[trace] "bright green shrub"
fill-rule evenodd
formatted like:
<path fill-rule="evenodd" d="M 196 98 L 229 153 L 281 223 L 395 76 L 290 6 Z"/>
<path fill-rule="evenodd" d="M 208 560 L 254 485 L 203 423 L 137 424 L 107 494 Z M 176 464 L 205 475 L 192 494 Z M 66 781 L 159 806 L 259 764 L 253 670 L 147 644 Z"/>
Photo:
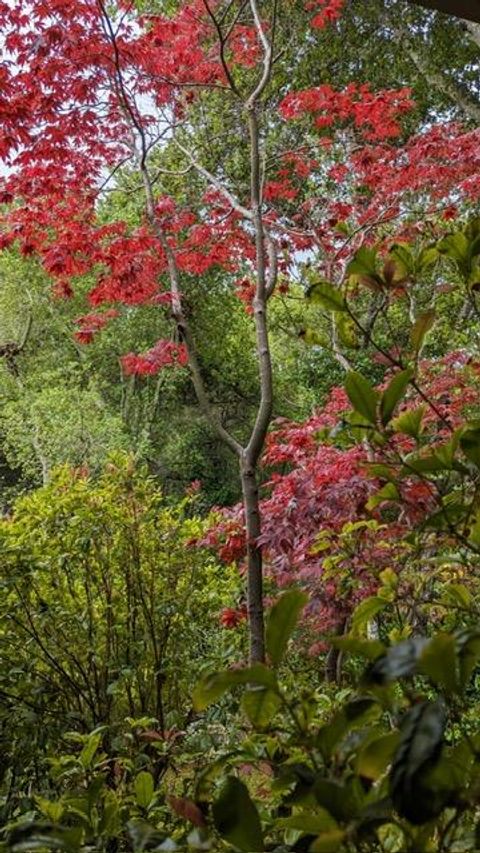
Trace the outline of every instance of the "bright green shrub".
<path fill-rule="evenodd" d="M 53 749 L 65 731 L 87 732 L 100 725 L 106 725 L 111 739 L 127 718 L 151 718 L 151 728 L 159 732 L 183 727 L 193 714 L 190 692 L 204 666 L 227 662 L 233 633 L 223 631 L 219 623 L 219 611 L 236 593 L 237 579 L 191 542 L 201 535 L 204 523 L 193 515 L 193 497 L 169 507 L 144 469 L 136 468 L 131 458 L 120 454 L 113 458 L 97 481 L 81 470 L 59 469 L 50 484 L 18 500 L 12 516 L 0 522 L 1 573 L 0 578 L 0 732 L 5 756 L 4 785 L 16 791 L 33 766 L 37 784 L 42 784 L 42 756 Z"/>

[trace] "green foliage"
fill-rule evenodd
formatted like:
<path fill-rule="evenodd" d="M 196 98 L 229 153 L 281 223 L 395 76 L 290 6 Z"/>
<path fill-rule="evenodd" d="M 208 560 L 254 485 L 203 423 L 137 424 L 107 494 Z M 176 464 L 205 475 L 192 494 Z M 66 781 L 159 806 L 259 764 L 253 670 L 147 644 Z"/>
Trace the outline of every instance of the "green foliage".
<path fill-rule="evenodd" d="M 212 558 L 191 542 L 201 536 L 205 524 L 195 516 L 192 498 L 170 506 L 158 491 L 154 480 L 127 455 L 112 457 L 101 476 L 95 481 L 83 471 L 64 468 L 55 472 L 49 485 L 18 500 L 11 517 L 0 522 L 0 538 L 2 554 L 1 586 L 0 683 L 4 783 L 12 785 L 4 807 L 9 814 L 31 771 L 41 780 L 43 759 L 68 729 L 80 732 L 102 726 L 95 738 L 84 745 L 78 760 L 86 772 L 102 741 L 111 757 L 117 731 L 121 731 L 126 719 L 149 718 L 153 744 L 163 742 L 166 730 L 179 730 L 195 715 L 189 697 L 199 672 L 210 662 L 221 662 L 231 654 L 218 621 L 219 612 L 238 592 L 238 577 L 226 569 L 221 571 Z M 136 792 L 139 805 L 145 804 L 151 792 L 148 777 L 138 776 Z"/>
<path fill-rule="evenodd" d="M 430 637 L 418 637 L 382 648 L 347 636 L 334 641 L 357 659 L 367 660 L 357 688 L 339 692 L 332 703 L 320 691 L 287 689 L 288 661 L 284 659 L 282 680 L 265 667 L 223 670 L 206 677 L 196 690 L 200 708 L 217 701 L 224 691 L 242 689 L 244 698 L 266 690 L 276 697 L 275 713 L 258 719 L 247 712 L 249 726 L 235 745 L 216 753 L 210 765 L 204 763 L 187 796 L 171 796 L 173 780 L 165 774 L 159 787 L 148 770 L 126 775 L 126 782 L 109 788 L 100 750 L 99 731 L 83 737 L 79 756 L 54 761 L 56 768 L 76 767 L 79 775 L 93 774 L 81 799 L 75 792 L 66 792 L 58 799 L 36 798 L 36 812 L 51 823 L 30 819 L 11 824 L 7 831 L 11 851 L 21 850 L 21 839 L 41 839 L 47 850 L 56 849 L 59 837 L 69 837 L 72 851 L 83 850 L 95 822 L 97 850 L 107 838 L 118 838 L 121 850 L 158 849 L 162 850 L 225 849 L 248 851 L 337 851 L 347 853 L 354 850 L 451 851 L 473 849 L 478 795 L 480 729 L 476 723 L 464 725 L 462 715 L 472 674 L 480 659 L 478 629 L 453 634 L 437 633 Z M 282 596 L 269 618 L 278 624 L 279 608 L 292 633 L 299 616 L 299 598 L 295 590 Z M 175 824 L 165 811 L 169 801 L 180 823 Z M 463 676 L 452 681 L 452 668 Z M 244 711 L 249 708 L 250 698 L 241 704 Z M 149 838 L 145 848 L 138 841 Z"/>

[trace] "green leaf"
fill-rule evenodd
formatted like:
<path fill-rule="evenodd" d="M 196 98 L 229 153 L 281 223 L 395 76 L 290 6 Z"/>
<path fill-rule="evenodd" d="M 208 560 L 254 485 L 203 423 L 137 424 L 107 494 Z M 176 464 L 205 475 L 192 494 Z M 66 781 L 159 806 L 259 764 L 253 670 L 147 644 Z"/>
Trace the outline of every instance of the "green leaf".
<path fill-rule="evenodd" d="M 142 771 L 136 775 L 134 783 L 135 798 L 138 805 L 146 810 L 151 803 L 154 796 L 154 780 L 152 774 L 147 771 Z"/>
<path fill-rule="evenodd" d="M 427 456 L 420 456 L 410 455 L 405 458 L 405 465 L 402 469 L 403 474 L 413 471 L 417 473 L 436 473 L 451 469 L 451 465 L 444 462 L 435 453 Z"/>
<path fill-rule="evenodd" d="M 422 651 L 418 661 L 418 668 L 420 672 L 428 677 L 438 686 L 445 689 L 446 693 L 454 693 L 458 688 L 458 675 L 456 645 L 454 637 L 446 633 L 438 633 L 431 639 Z"/>
<path fill-rule="evenodd" d="M 434 309 L 429 309 L 418 316 L 411 330 L 411 342 L 416 354 L 420 351 L 426 335 L 427 333 L 432 327 L 435 321 L 435 313 Z"/>
<path fill-rule="evenodd" d="M 392 258 L 400 265 L 403 275 L 405 275 L 413 273 L 415 269 L 415 258 L 411 248 L 408 244 L 404 244 L 398 243 L 393 246 L 389 254 L 391 258 Z"/>
<path fill-rule="evenodd" d="M 394 376 L 387 387 L 382 396 L 380 406 L 380 411 L 382 422 L 385 426 L 389 422 L 398 403 L 404 396 L 414 373 L 411 367 L 401 371 Z"/>
<path fill-rule="evenodd" d="M 383 711 L 375 700 L 368 697 L 364 698 L 360 697 L 344 704 L 329 723 L 323 726 L 318 733 L 316 744 L 317 748 L 322 752 L 323 756 L 329 757 L 340 741 L 342 741 L 348 733 L 378 718 Z"/>
<path fill-rule="evenodd" d="M 421 429 L 422 420 L 425 412 L 425 406 L 421 405 L 415 409 L 407 411 L 402 413 L 391 421 L 392 426 L 396 432 L 403 433 L 415 438 L 419 436 Z"/>
<path fill-rule="evenodd" d="M 436 247 L 430 247 L 422 250 L 419 255 L 418 261 L 418 265 L 421 270 L 424 270 L 430 266 L 438 260 L 439 255 L 438 251 Z"/>
<path fill-rule="evenodd" d="M 127 823 L 127 827 L 130 839 L 132 843 L 133 851 L 137 852 L 154 849 L 158 850 L 158 846 L 164 841 L 164 833 L 161 833 L 145 821 L 136 820 L 132 820 Z"/>
<path fill-rule="evenodd" d="M 51 801 L 40 796 L 35 796 L 35 802 L 40 812 L 51 821 L 54 823 L 58 823 L 61 819 L 65 809 L 63 803 L 60 801 Z"/>
<path fill-rule="evenodd" d="M 375 249 L 363 246 L 356 251 L 353 258 L 347 266 L 346 273 L 349 276 L 365 276 L 379 280 L 377 272 L 377 254 Z"/>
<path fill-rule="evenodd" d="M 346 833 L 344 830 L 337 829 L 339 830 L 332 830 L 321 835 L 310 845 L 309 849 L 310 853 L 336 853 L 340 848 L 345 837 Z"/>
<path fill-rule="evenodd" d="M 351 624 L 351 633 L 356 634 L 360 632 L 381 612 L 385 609 L 388 603 L 383 599 L 377 596 L 373 596 L 366 599 L 357 605 L 352 615 Z"/>
<path fill-rule="evenodd" d="M 357 331 L 352 319 L 344 314 L 339 314 L 336 320 L 336 330 L 340 341 L 345 347 L 353 349 L 358 349 L 359 344 Z"/>
<path fill-rule="evenodd" d="M 431 769 L 440 756 L 446 719 L 444 707 L 440 702 L 422 702 L 409 710 L 402 719 L 400 741 L 393 760 L 390 776 L 390 787 L 393 803 L 400 816 L 407 818 L 414 826 L 426 823 L 440 813 L 444 805 L 443 799 L 439 800 L 432 796 L 432 792 L 422 784 L 422 774 Z"/>
<path fill-rule="evenodd" d="M 329 639 L 330 644 L 344 652 L 352 654 L 369 660 L 373 660 L 377 658 L 385 652 L 385 645 L 379 640 L 365 640 L 349 635 L 346 636 L 336 637 Z"/>
<path fill-rule="evenodd" d="M 476 423 L 468 426 L 461 432 L 459 440 L 460 446 L 465 456 L 479 468 L 480 468 L 480 427 Z"/>
<path fill-rule="evenodd" d="M 211 704 L 219 699 L 226 691 L 239 685 L 255 684 L 274 689 L 278 686 L 274 673 L 269 668 L 259 663 L 247 668 L 231 670 L 225 670 L 210 674 L 203 678 L 193 691 L 192 697 L 194 706 L 197 711 L 202 711 Z"/>
<path fill-rule="evenodd" d="M 441 253 L 446 255 L 456 261 L 462 268 L 469 256 L 469 242 L 466 236 L 461 232 L 456 232 L 456 233 L 448 235 L 439 242 L 438 249 Z"/>
<path fill-rule="evenodd" d="M 302 339 L 307 346 L 320 346 L 327 349 L 331 349 L 331 345 L 329 339 L 324 335 L 309 327 L 307 327 L 302 331 L 301 335 Z"/>
<path fill-rule="evenodd" d="M 294 829 L 306 834 L 312 835 L 338 828 L 337 823 L 331 815 L 324 809 L 318 807 L 314 812 L 299 812 L 289 817 L 278 819 L 275 823 L 276 827 L 283 829 Z"/>
<path fill-rule="evenodd" d="M 396 486 L 393 482 L 388 482 L 369 498 L 366 504 L 366 508 L 370 511 L 376 508 L 377 506 L 386 501 L 398 501 L 400 498 L 400 494 Z"/>
<path fill-rule="evenodd" d="M 308 600 L 308 595 L 300 590 L 292 589 L 283 594 L 270 611 L 266 628 L 266 649 L 270 659 L 274 665 L 278 665 L 282 659 L 289 641 L 295 629 L 301 612 Z"/>
<path fill-rule="evenodd" d="M 322 778 L 317 778 L 314 787 L 314 794 L 319 805 L 326 809 L 334 818 L 340 821 L 349 820 L 355 816 L 358 810 L 358 803 L 351 787 L 330 779 Z"/>
<path fill-rule="evenodd" d="M 79 761 L 85 769 L 91 767 L 93 760 L 101 742 L 102 736 L 100 733 L 91 733 L 88 737 L 84 746 L 79 755 Z"/>
<path fill-rule="evenodd" d="M 445 584 L 442 589 L 441 602 L 447 605 L 456 605 L 467 609 L 472 607 L 473 600 L 470 592 L 467 587 L 462 584 L 456 583 Z"/>
<path fill-rule="evenodd" d="M 212 810 L 215 826 L 221 837 L 240 850 L 246 853 L 257 853 L 264 850 L 263 838 L 260 820 L 256 806 L 251 799 L 247 788 L 240 780 L 233 776 L 228 776 L 217 799 L 213 804 Z"/>
<path fill-rule="evenodd" d="M 312 285 L 307 291 L 307 297 L 313 304 L 318 304 L 327 311 L 336 312 L 343 312 L 347 310 L 345 301 L 343 296 L 339 290 L 327 281 L 322 281 Z"/>
<path fill-rule="evenodd" d="M 242 708 L 252 725 L 259 729 L 263 729 L 269 726 L 281 704 L 281 700 L 277 693 L 267 688 L 261 687 L 257 687 L 246 691 L 243 695 L 241 703 Z"/>
<path fill-rule="evenodd" d="M 365 746 L 361 748 L 358 754 L 356 762 L 356 772 L 361 776 L 375 781 L 381 777 L 392 760 L 394 754 L 400 739 L 400 731 L 394 731 L 383 735 L 373 740 L 369 740 Z"/>
<path fill-rule="evenodd" d="M 370 666 L 365 674 L 365 679 L 367 683 L 386 684 L 399 678 L 412 675 L 417 671 L 418 658 L 429 641 L 425 638 L 417 637 L 419 638 L 411 638 L 400 642 L 389 648 L 385 655 L 381 656 Z"/>
<path fill-rule="evenodd" d="M 348 397 L 354 409 L 369 422 L 375 425 L 377 417 L 377 406 L 379 397 L 378 393 L 366 379 L 359 373 L 355 371 L 351 371 L 346 375 L 345 388 Z"/>
<path fill-rule="evenodd" d="M 464 690 L 468 683 L 475 668 L 478 664 L 480 660 L 480 632 L 477 630 L 470 630 L 466 629 L 458 632 L 455 636 L 457 647 L 459 671 L 459 680 L 461 689 Z"/>

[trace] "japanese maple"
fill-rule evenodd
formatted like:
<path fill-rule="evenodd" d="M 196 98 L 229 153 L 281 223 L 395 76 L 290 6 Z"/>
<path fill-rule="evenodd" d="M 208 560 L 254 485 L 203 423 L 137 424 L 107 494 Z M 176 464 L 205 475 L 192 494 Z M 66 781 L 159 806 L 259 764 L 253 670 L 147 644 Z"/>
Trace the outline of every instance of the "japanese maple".
<path fill-rule="evenodd" d="M 344 388 L 334 388 L 322 410 L 302 423 L 277 422 L 269 435 L 262 463 L 270 472 L 261 506 L 264 523 L 261 537 L 267 574 L 278 588 L 300 583 L 311 594 L 306 616 L 316 635 L 326 638 L 344 625 L 357 604 L 378 589 L 382 570 L 393 567 L 400 573 L 412 550 L 405 538 L 420 527 L 428 516 L 441 508 L 441 496 L 435 483 L 426 479 L 421 467 L 401 476 L 401 472 L 418 444 L 412 437 L 401 433 L 392 434 L 387 444 L 372 446 L 345 419 L 352 407 Z M 480 363 L 463 352 L 453 352 L 438 361 L 421 361 L 419 376 L 430 405 L 422 408 L 422 448 L 419 459 L 429 456 L 434 448 L 443 446 L 472 413 L 478 413 Z M 243 509 L 239 506 L 223 512 L 203 542 L 214 547 L 222 559 L 243 565 L 245 550 Z M 417 410 L 422 401 L 413 388 L 399 409 L 400 414 Z M 389 465 L 397 493 L 380 491 Z M 444 534 L 437 533 L 437 549 L 456 534 L 447 529 Z M 317 653 L 319 646 L 316 640 L 311 649 Z"/>

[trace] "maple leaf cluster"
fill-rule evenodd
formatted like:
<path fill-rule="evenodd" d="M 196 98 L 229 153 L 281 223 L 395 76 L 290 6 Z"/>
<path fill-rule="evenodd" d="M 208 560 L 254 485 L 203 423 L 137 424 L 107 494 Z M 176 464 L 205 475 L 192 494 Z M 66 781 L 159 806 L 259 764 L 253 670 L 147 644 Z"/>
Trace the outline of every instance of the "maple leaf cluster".
<path fill-rule="evenodd" d="M 152 375 L 158 373 L 163 367 L 176 365 L 181 366 L 186 366 L 188 362 L 188 356 L 185 345 L 168 340 L 159 340 L 153 347 L 146 352 L 140 355 L 131 353 L 124 355 L 121 360 L 123 370 L 125 374 Z"/>
<path fill-rule="evenodd" d="M 362 441 L 345 447 L 320 437 L 336 429 L 351 407 L 344 388 L 333 388 L 321 412 L 300 423 L 278 420 L 269 436 L 263 462 L 272 472 L 265 488 L 267 493 L 261 501 L 262 527 L 261 540 L 267 574 L 278 588 L 300 583 L 311 595 L 306 619 L 321 636 L 335 631 L 361 600 L 376 592 L 382 570 L 393 565 L 401 567 L 406 553 L 404 539 L 435 507 L 435 489 L 419 476 L 405 477 L 399 487 L 401 500 L 395 504 L 384 503 L 370 511 L 367 507 L 368 499 L 378 491 L 381 481 L 371 471 L 372 462 L 391 462 L 415 449 L 414 438 L 396 433 L 386 447 L 373 451 Z M 442 417 L 455 429 L 464 422 L 466 414 L 477 406 L 480 383 L 480 365 L 463 352 L 454 352 L 437 361 L 423 361 L 420 367 L 421 385 L 434 407 L 425 406 L 423 425 L 427 453 L 451 436 Z M 202 542 L 215 549 L 221 559 L 227 562 L 237 561 L 242 567 L 246 546 L 241 505 L 223 511 Z M 348 526 L 360 523 L 355 535 L 355 547 L 342 553 L 342 543 Z M 422 400 L 413 391 L 398 412 L 413 411 Z M 378 526 L 360 525 L 375 520 Z M 383 511 L 387 504 L 390 510 L 386 518 Z"/>

